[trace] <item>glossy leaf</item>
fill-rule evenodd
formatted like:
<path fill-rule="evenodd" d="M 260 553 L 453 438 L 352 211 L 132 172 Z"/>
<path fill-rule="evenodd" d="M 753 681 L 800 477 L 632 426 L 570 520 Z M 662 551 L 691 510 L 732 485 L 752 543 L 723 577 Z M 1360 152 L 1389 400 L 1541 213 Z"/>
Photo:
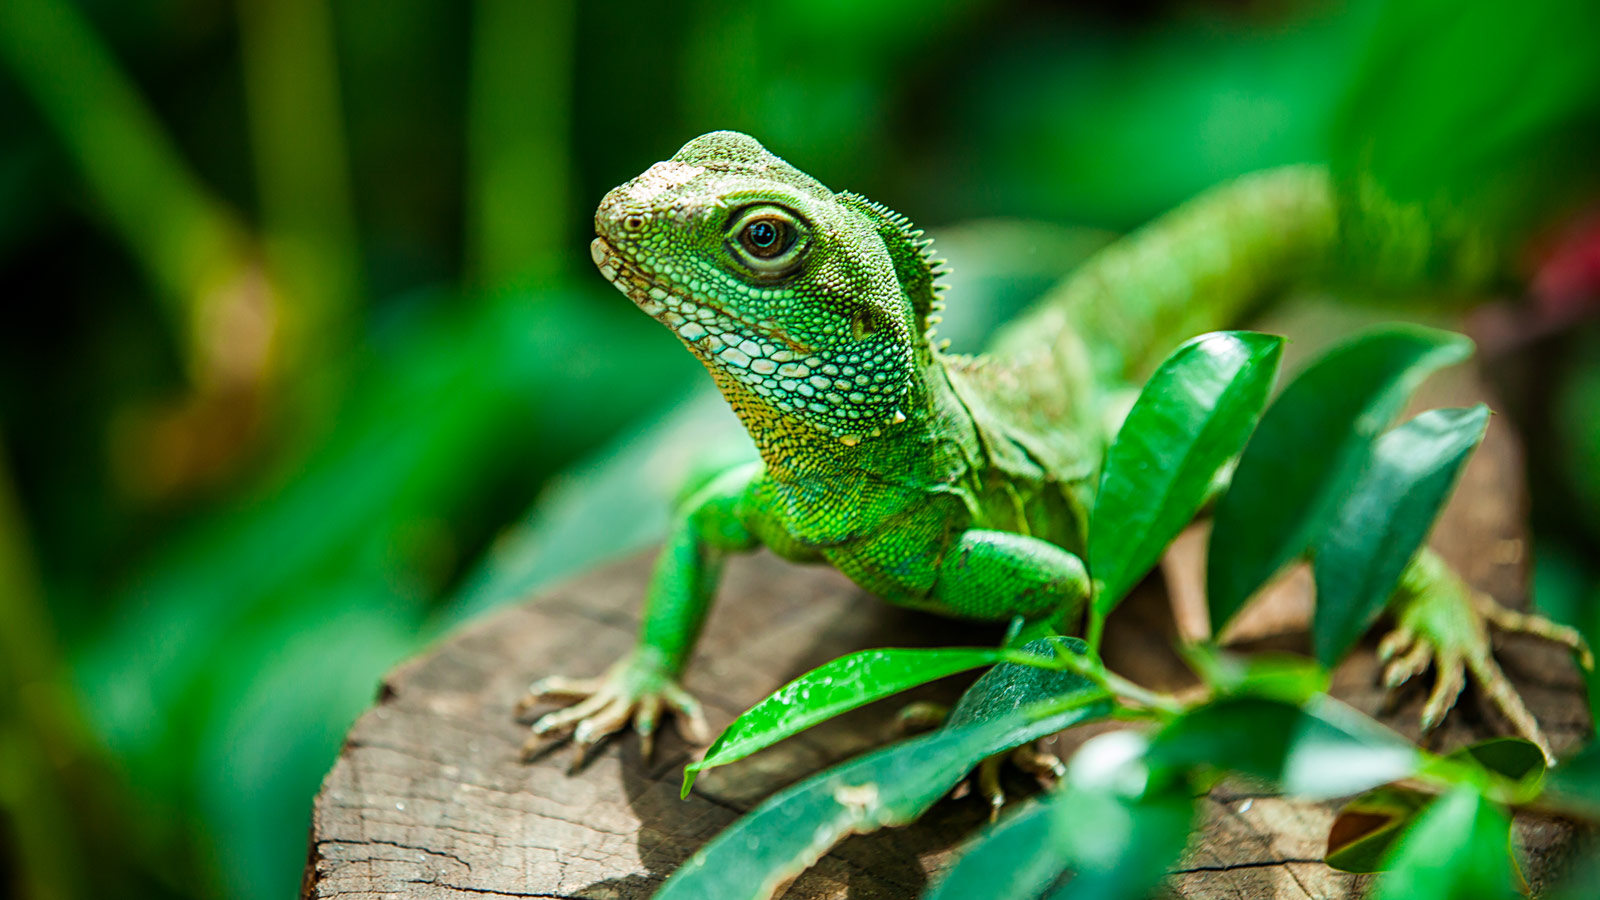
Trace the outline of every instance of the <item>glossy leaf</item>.
<path fill-rule="evenodd" d="M 1326 862 L 1332 867 L 1351 872 L 1366 873 L 1380 871 L 1385 856 L 1397 838 L 1416 816 L 1434 797 L 1430 794 L 1392 784 L 1377 788 L 1353 799 L 1341 810 L 1330 829 Z M 1458 749 L 1443 758 L 1443 762 L 1468 762 L 1494 777 L 1527 790 L 1534 788 L 1546 773 L 1545 756 L 1538 746 L 1522 738 L 1503 737 L 1484 740 Z M 1441 770 L 1442 776 L 1459 783 L 1461 774 L 1448 774 Z"/>
<path fill-rule="evenodd" d="M 1074 849 L 1072 877 L 1045 896 L 1045 900 L 1138 900 L 1151 894 L 1183 852 L 1193 825 L 1193 799 L 1172 785 L 1170 790 L 1159 795 L 1145 797 L 1117 808 L 1109 796 L 1096 805 L 1088 795 L 1078 795 L 1076 807 L 1064 804 L 1056 806 L 1057 816 L 1066 820 L 1063 830 Z M 1112 824 L 1122 827 L 1113 831 Z"/>
<path fill-rule="evenodd" d="M 1546 779 L 1544 794 L 1540 801 L 1600 823 L 1600 742 L 1592 742 L 1583 750 L 1571 758 L 1563 761 L 1550 770 Z"/>
<path fill-rule="evenodd" d="M 1317 596 L 1313 622 L 1313 642 L 1318 660 L 1331 666 L 1349 650 L 1382 611 L 1410 560 L 1422 545 L 1454 487 L 1468 458 L 1484 437 L 1490 410 L 1482 404 L 1468 409 L 1429 410 L 1379 438 L 1372 446 L 1370 459 L 1312 551 Z"/>
<path fill-rule="evenodd" d="M 1329 831 L 1325 861 L 1330 867 L 1353 873 L 1381 872 L 1384 860 L 1397 839 L 1433 797 L 1423 792 L 1384 785 L 1353 799 L 1340 810 Z"/>
<path fill-rule="evenodd" d="M 1248 696 L 1277 700 L 1297 705 L 1303 704 L 1316 694 L 1325 692 L 1329 685 L 1329 673 L 1310 658 L 1296 654 L 1267 652 L 1244 655 L 1227 652 L 1210 643 L 1194 643 L 1181 648 L 1185 660 L 1206 685 L 1218 696 L 1235 697 Z"/>
<path fill-rule="evenodd" d="M 1124 743 L 1128 733 L 1100 737 L 1086 744 L 1075 759 L 1063 786 L 1040 799 L 1026 804 L 974 838 L 923 900 L 1001 900 L 1044 896 L 1093 900 L 1136 900 L 1148 895 L 1186 845 L 1193 817 L 1193 800 L 1185 784 L 1173 781 L 1153 790 L 1124 791 L 1124 786 L 1149 783 L 1141 759 L 1122 760 L 1121 769 L 1139 768 L 1141 772 L 1095 773 L 1096 777 L 1083 777 L 1079 760 L 1109 741 Z M 1062 884 L 1062 875 L 1070 870 L 1071 876 Z"/>
<path fill-rule="evenodd" d="M 966 690 L 946 718 L 946 727 L 957 728 L 996 719 L 1041 700 L 1086 690 L 1087 680 L 1074 673 L 1017 662 L 1004 662 L 987 671 Z M 1087 645 L 1079 638 L 1059 636 L 1036 639 L 1007 655 L 1014 658 L 1033 656 L 1053 659 L 1064 653 L 1083 655 Z M 1095 716 L 1110 714 L 1109 700 L 1101 699 L 1095 708 Z"/>
<path fill-rule="evenodd" d="M 816 861 L 844 836 L 907 823 L 919 817 L 982 759 L 1110 711 L 1103 689 L 1077 678 L 1075 690 L 1007 712 L 997 718 L 947 726 L 927 735 L 901 742 L 820 773 L 773 796 L 727 828 L 695 854 L 660 888 L 655 900 L 761 900 L 770 896 L 776 887 Z"/>
<path fill-rule="evenodd" d="M 1390 424 L 1420 381 L 1433 370 L 1466 359 L 1472 343 L 1461 335 L 1415 326 L 1387 326 L 1368 330 L 1329 351 L 1299 375 L 1267 410 L 1245 449 L 1226 492 L 1217 504 L 1207 563 L 1207 594 L 1213 632 L 1218 634 L 1256 591 L 1318 538 L 1367 459 L 1370 443 Z"/>
<path fill-rule="evenodd" d="M 1458 787 L 1429 805 L 1401 835 L 1381 864 L 1389 872 L 1380 879 L 1372 895 L 1377 900 L 1512 900 L 1521 896 L 1513 886 L 1516 878 L 1511 855 L 1510 820 L 1470 786 Z"/>
<path fill-rule="evenodd" d="M 1318 695 L 1302 706 L 1260 697 L 1226 698 L 1198 708 L 1167 725 L 1153 741 L 1151 759 L 1164 768 L 1181 771 L 1200 765 L 1276 781 L 1287 792 L 1309 797 L 1331 797 L 1351 794 L 1409 776 L 1419 768 L 1423 758 L 1413 746 L 1397 734 L 1330 697 Z"/>
<path fill-rule="evenodd" d="M 927 682 L 974 668 L 994 664 L 1006 658 L 1007 652 L 997 648 L 888 649 L 867 650 L 849 654 L 813 669 L 783 687 L 734 720 L 711 745 L 703 759 L 686 767 L 682 792 L 686 796 L 698 772 L 730 763 L 854 708 Z"/>
<path fill-rule="evenodd" d="M 1328 695 L 1318 695 L 1302 707 L 1303 719 L 1290 746 L 1279 781 L 1286 792 L 1305 797 L 1327 798 L 1351 795 L 1378 785 L 1411 776 L 1421 767 L 1424 757 L 1410 741 L 1352 707 Z"/>
<path fill-rule="evenodd" d="M 1163 550 L 1192 519 L 1210 492 L 1218 474 L 1243 447 L 1266 404 L 1280 362 L 1283 338 L 1251 332 L 1217 332 L 1196 337 L 1173 352 L 1148 380 L 1106 454 L 1089 533 L 1088 552 L 1090 570 L 1097 582 L 1093 612 L 1102 619 L 1158 560 Z"/>
<path fill-rule="evenodd" d="M 1073 796 L 1073 791 L 1063 788 L 1052 792 L 1043 799 L 1027 802 L 982 831 L 971 840 L 936 884 L 923 896 L 922 900 L 984 900 L 988 898 L 1035 898 L 1059 877 L 1071 863 L 1070 849 L 1056 835 L 1058 816 L 1053 806 Z"/>
<path fill-rule="evenodd" d="M 1477 742 L 1450 753 L 1448 758 L 1470 760 L 1495 775 L 1521 785 L 1532 785 L 1544 777 L 1547 767 L 1546 759 L 1542 750 L 1530 741 L 1517 737 L 1498 737 Z"/>

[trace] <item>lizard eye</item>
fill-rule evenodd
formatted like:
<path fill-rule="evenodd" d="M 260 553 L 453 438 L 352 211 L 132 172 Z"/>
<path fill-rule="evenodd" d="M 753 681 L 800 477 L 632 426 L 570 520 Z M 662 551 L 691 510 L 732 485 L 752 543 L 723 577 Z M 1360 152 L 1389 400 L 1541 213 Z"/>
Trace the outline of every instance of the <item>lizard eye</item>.
<path fill-rule="evenodd" d="M 747 209 L 735 219 L 730 228 L 729 248 L 741 265 L 763 280 L 777 279 L 788 275 L 797 269 L 807 245 L 805 230 L 794 215 L 781 207 L 763 205 Z"/>
<path fill-rule="evenodd" d="M 747 250 L 759 257 L 768 258 L 781 252 L 788 230 L 786 224 L 776 219 L 763 218 L 753 221 L 746 225 L 741 234 L 741 241 Z"/>

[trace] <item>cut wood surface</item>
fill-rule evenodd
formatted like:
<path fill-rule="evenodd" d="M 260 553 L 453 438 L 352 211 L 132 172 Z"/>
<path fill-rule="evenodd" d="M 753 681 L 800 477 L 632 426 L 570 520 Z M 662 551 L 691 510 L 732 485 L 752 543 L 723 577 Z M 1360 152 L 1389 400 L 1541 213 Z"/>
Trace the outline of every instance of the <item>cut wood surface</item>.
<path fill-rule="evenodd" d="M 687 800 L 679 800 L 680 774 L 691 748 L 667 734 L 648 763 L 631 733 L 604 746 L 583 769 L 569 775 L 565 751 L 523 764 L 518 753 L 528 731 L 513 720 L 513 707 L 530 681 L 547 674 L 596 675 L 630 648 L 651 560 L 647 554 L 609 566 L 468 626 L 386 676 L 375 707 L 357 721 L 316 802 L 303 894 L 308 897 L 468 898 L 473 897 L 645 898 L 700 845 L 776 789 L 887 740 L 894 713 L 907 699 L 952 699 L 971 677 L 961 677 L 857 711 L 735 764 L 703 774 Z M 718 727 L 800 673 L 849 651 L 870 647 L 975 645 L 998 640 L 999 631 L 899 610 L 871 598 L 829 568 L 797 566 L 760 554 L 730 561 L 718 603 L 686 680 Z M 1225 783 L 1201 801 L 1202 825 L 1167 886 L 1183 898 L 1332 898 L 1361 896 L 1369 879 L 1338 873 L 1319 862 L 1336 804 L 1301 802 Z M 1475 585 L 1514 607 L 1526 606 L 1529 554 L 1520 452 L 1505 420 L 1497 416 L 1431 543 Z M 787 889 L 787 898 L 914 898 L 987 814 L 985 802 L 971 796 L 943 801 L 917 825 L 850 838 Z M 1110 620 L 1106 654 L 1111 667 L 1154 688 L 1181 689 L 1193 682 L 1172 650 L 1180 621 L 1193 630 L 1201 541 L 1191 534 L 1170 555 L 1164 570 L 1173 587 L 1171 604 L 1159 578 L 1148 581 Z M 1590 731 L 1581 679 L 1566 651 L 1519 636 L 1497 639 L 1498 657 L 1560 752 L 1573 749 Z M 1430 676 L 1385 702 L 1370 637 L 1335 673 L 1333 693 L 1413 737 Z M 1242 648 L 1305 649 L 1310 578 L 1292 575 L 1262 599 L 1234 638 Z M 1528 879 L 1537 887 L 1559 870 L 1576 831 L 1561 819 L 1518 819 Z M 1509 728 L 1472 688 L 1426 746 L 1447 749 Z M 1482 395 L 1468 378 L 1457 376 L 1430 389 L 1428 405 L 1469 403 Z M 1007 788 L 1019 796 L 1038 787 L 1013 771 Z M 1056 750 L 1065 755 L 1095 728 L 1060 738 Z"/>

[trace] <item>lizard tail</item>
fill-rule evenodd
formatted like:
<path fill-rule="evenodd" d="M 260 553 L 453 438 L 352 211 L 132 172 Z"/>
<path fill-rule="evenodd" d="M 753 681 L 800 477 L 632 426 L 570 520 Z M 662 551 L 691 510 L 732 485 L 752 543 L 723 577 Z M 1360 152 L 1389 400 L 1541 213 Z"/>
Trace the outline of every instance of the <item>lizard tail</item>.
<path fill-rule="evenodd" d="M 1428 215 L 1419 207 L 1394 202 L 1365 178 L 1339 183 L 1326 167 L 1302 165 L 1251 174 L 1209 190 L 1098 253 L 996 336 L 990 351 L 1000 358 L 1051 353 L 1059 376 L 1099 393 L 1138 383 L 1177 343 L 1199 333 L 1238 325 L 1262 305 L 1291 288 L 1317 279 L 1348 278 L 1373 287 L 1413 287 L 1424 284 L 1474 288 L 1488 284 L 1502 265 L 1493 243 L 1466 224 Z"/>

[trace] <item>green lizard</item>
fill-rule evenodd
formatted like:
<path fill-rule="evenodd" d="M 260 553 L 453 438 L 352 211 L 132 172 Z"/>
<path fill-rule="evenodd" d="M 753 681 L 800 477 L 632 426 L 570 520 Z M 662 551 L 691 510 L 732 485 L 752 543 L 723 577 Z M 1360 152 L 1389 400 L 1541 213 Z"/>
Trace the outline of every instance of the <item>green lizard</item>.
<path fill-rule="evenodd" d="M 548 697 L 580 700 L 535 722 L 529 748 L 571 730 L 581 752 L 632 721 L 647 748 L 661 716 L 670 710 L 690 741 L 710 737 L 700 706 L 678 683 L 712 602 L 724 558 L 762 545 L 790 561 L 830 563 L 867 590 L 897 604 L 968 619 L 1025 623 L 1010 639 L 1019 642 L 1076 628 L 1091 586 L 1081 555 L 1099 460 L 1139 379 L 1180 339 L 1234 323 L 1261 300 L 1329 269 L 1337 254 L 1364 253 L 1369 271 L 1383 269 L 1397 245 L 1414 252 L 1402 269 L 1445 268 L 1482 279 L 1481 246 L 1467 239 L 1420 248 L 1341 213 L 1338 193 L 1325 169 L 1298 166 L 1251 176 L 1212 191 L 1102 252 L 997 338 L 985 357 L 948 355 L 937 339 L 941 264 L 908 220 L 858 195 L 834 192 L 738 132 L 707 133 L 605 197 L 596 214 L 592 255 L 602 274 L 645 312 L 671 329 L 706 367 L 757 445 L 761 460 L 714 476 L 680 507 L 649 584 L 637 648 L 598 679 L 547 678 L 533 685 L 521 711 Z M 1391 603 L 1400 625 L 1385 645 L 1394 684 L 1436 663 L 1440 674 L 1424 713 L 1424 727 L 1435 725 L 1453 704 L 1469 669 L 1521 732 L 1549 750 L 1535 721 L 1490 655 L 1488 624 L 1536 633 L 1582 649 L 1574 631 L 1481 602 L 1431 552 L 1422 552 Z"/>

